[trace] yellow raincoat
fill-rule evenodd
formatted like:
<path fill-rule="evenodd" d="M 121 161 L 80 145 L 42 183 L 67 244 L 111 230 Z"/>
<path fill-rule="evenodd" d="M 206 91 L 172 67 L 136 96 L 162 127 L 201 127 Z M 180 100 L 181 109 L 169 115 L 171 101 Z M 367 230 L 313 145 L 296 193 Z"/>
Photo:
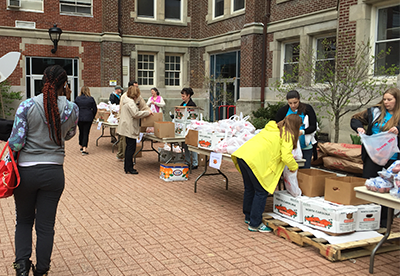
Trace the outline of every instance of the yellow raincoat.
<path fill-rule="evenodd" d="M 273 194 L 286 164 L 291 171 L 298 170 L 298 165 L 292 154 L 293 144 L 291 136 L 287 141 L 283 130 L 283 138 L 280 137 L 280 132 L 275 121 L 270 121 L 261 132 L 252 138 L 244 144 L 231 155 L 231 157 L 239 173 L 240 171 L 237 161 L 237 157 L 243 159 L 251 169 L 258 180 L 264 189 L 271 194 Z"/>

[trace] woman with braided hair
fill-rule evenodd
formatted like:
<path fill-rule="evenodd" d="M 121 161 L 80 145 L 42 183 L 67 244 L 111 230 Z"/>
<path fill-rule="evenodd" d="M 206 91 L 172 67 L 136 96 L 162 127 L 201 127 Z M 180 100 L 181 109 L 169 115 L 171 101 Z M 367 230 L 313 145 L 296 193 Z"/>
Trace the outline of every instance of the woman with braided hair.
<path fill-rule="evenodd" d="M 66 72 L 59 64 L 45 68 L 43 79 L 44 85 L 41 94 L 22 102 L 16 112 L 13 128 L 9 141 L 10 146 L 13 151 L 19 152 L 18 167 L 20 175 L 20 185 L 14 191 L 14 197 L 16 208 L 15 252 L 16 256 L 14 264 L 17 276 L 27 276 L 32 266 L 35 276 L 48 274 L 54 239 L 54 228 L 57 208 L 59 200 L 63 191 L 65 182 L 63 166 L 65 152 L 64 145 L 65 140 L 69 140 L 75 135 L 79 112 L 78 106 L 67 99 L 69 92 Z M 32 251 L 32 228 L 34 223 L 37 237 L 36 248 L 36 266 L 32 265 L 30 258 Z"/>

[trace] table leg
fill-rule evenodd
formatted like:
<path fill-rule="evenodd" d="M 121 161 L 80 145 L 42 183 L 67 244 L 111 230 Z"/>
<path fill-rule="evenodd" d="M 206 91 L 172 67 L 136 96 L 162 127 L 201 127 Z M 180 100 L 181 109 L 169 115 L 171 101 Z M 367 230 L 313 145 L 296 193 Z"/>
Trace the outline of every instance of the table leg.
<path fill-rule="evenodd" d="M 391 232 L 391 228 L 393 220 L 394 209 L 392 208 L 388 208 L 387 223 L 387 227 L 386 232 L 384 236 L 381 240 L 376 246 L 373 250 L 370 257 L 370 262 L 369 273 L 372 274 L 373 274 L 374 266 L 374 258 L 377 251 L 380 247 L 388 238 Z"/>
<path fill-rule="evenodd" d="M 102 132 L 100 136 L 96 139 L 96 146 L 98 146 L 98 140 L 102 137 L 104 136 L 104 128 L 105 128 L 103 124 L 102 126 Z"/>
<path fill-rule="evenodd" d="M 205 159 L 205 168 L 203 172 L 197 177 L 194 183 L 194 191 L 196 194 L 197 190 L 197 183 L 199 179 L 203 176 L 217 175 L 219 174 L 223 176 L 226 180 L 226 190 L 228 190 L 228 179 L 226 175 L 219 170 L 218 169 L 218 173 L 214 173 L 206 174 L 208 165 L 208 157 L 206 154 Z"/>
<path fill-rule="evenodd" d="M 116 146 L 120 141 L 120 136 L 118 136 L 118 140 L 114 143 L 113 142 L 112 149 L 112 153 L 114 153 L 114 146 Z"/>

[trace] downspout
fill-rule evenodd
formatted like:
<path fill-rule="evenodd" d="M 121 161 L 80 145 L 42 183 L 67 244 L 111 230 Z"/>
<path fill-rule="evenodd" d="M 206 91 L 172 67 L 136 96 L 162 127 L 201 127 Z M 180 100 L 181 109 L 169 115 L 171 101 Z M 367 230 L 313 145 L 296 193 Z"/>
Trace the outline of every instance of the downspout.
<path fill-rule="evenodd" d="M 266 53 L 267 41 L 267 28 L 270 18 L 270 4 L 271 0 L 267 0 L 266 13 L 263 19 L 263 30 L 262 51 L 262 62 L 261 83 L 261 98 L 260 96 L 261 104 L 261 108 L 264 108 L 265 104 L 265 92 L 266 72 L 266 59 L 267 51 Z"/>
<path fill-rule="evenodd" d="M 124 87 L 123 80 L 123 50 L 122 33 L 122 24 L 121 20 L 122 14 L 122 1 L 120 0 L 118 0 L 118 21 L 117 19 L 118 25 L 118 31 L 120 38 L 121 36 L 121 41 L 120 45 L 121 49 L 120 48 L 121 54 L 120 62 L 121 70 L 121 76 L 120 74 L 121 82 L 121 87 Z"/>

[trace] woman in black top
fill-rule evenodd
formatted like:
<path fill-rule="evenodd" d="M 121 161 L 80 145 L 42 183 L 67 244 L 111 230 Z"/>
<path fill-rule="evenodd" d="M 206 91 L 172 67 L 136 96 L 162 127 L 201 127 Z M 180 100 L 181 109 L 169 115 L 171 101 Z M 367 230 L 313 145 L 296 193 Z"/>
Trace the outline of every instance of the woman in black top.
<path fill-rule="evenodd" d="M 185 153 L 185 160 L 187 164 L 191 164 L 193 170 L 198 168 L 198 154 L 195 152 L 190 152 L 188 149 L 187 145 L 183 142 L 183 146 Z M 192 106 L 196 107 L 196 105 L 191 98 L 191 97 L 194 93 L 192 89 L 190 87 L 188 88 L 183 88 L 181 92 L 181 97 L 183 101 L 180 106 Z M 190 159 L 190 158 L 190 154 L 192 157 L 192 163 Z"/>
<path fill-rule="evenodd" d="M 79 141 L 80 149 L 83 156 L 88 154 L 87 150 L 89 133 L 90 133 L 90 129 L 94 118 L 97 112 L 97 106 L 95 101 L 93 97 L 91 97 L 90 90 L 86 85 L 81 88 L 81 94 L 75 99 L 75 103 L 79 106 L 79 119 L 78 123 L 79 133 Z"/>
<path fill-rule="evenodd" d="M 309 141 L 313 139 L 306 139 L 305 135 L 309 134 L 313 134 L 317 129 L 317 120 L 315 112 L 311 105 L 300 102 L 300 95 L 297 90 L 292 90 L 287 93 L 286 97 L 288 104 L 279 109 L 275 117 L 275 120 L 277 123 L 284 119 L 287 116 L 291 114 L 295 114 L 299 115 L 302 119 L 303 123 L 300 129 L 300 135 L 299 140 L 303 156 L 306 161 L 303 168 L 311 168 L 311 159 L 313 155 L 313 144 Z M 306 127 L 304 123 L 304 120 L 307 115 L 308 119 L 308 126 Z M 310 136 L 306 138 L 311 138 Z"/>

